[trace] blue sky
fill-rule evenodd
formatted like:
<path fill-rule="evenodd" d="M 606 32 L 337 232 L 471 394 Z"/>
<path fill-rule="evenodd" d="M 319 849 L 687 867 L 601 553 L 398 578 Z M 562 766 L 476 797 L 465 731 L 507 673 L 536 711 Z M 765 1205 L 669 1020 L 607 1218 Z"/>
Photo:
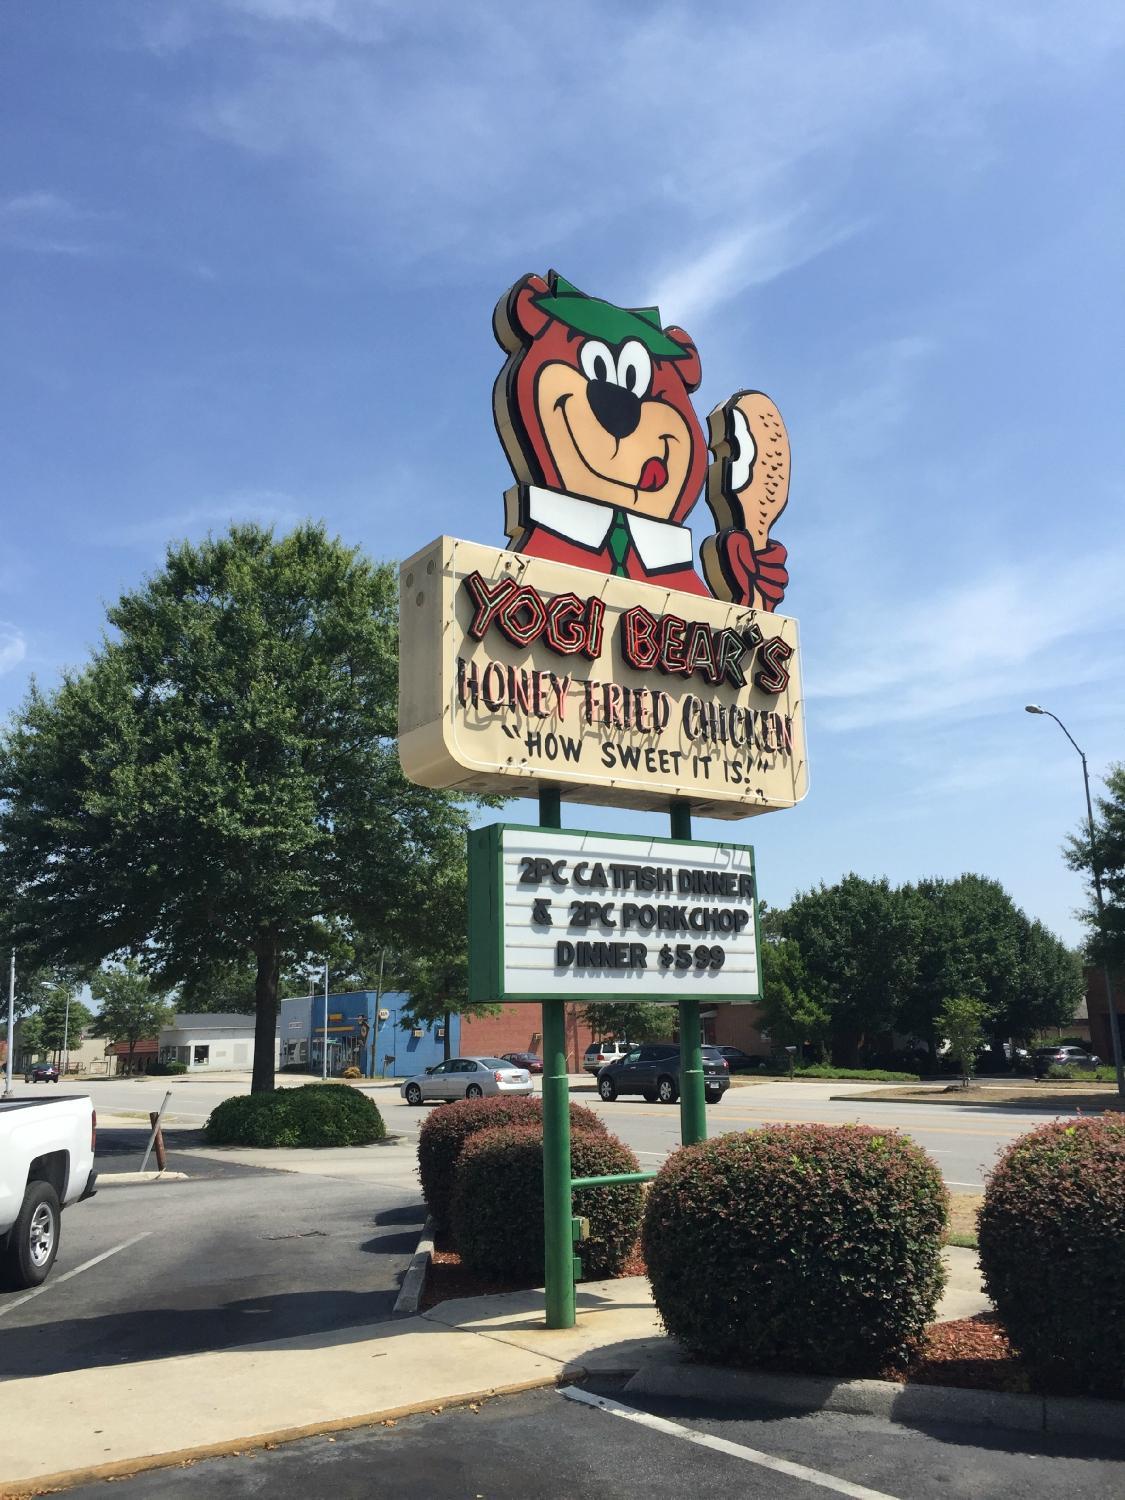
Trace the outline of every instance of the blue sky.
<path fill-rule="evenodd" d="M 974 870 L 999 877 L 1027 910 L 1073 941 L 1081 886 L 1058 852 L 1083 810 L 1079 762 L 1051 721 L 1021 713 L 1035 699 L 1065 719 L 1098 773 L 1125 754 L 1125 537 L 1121 401 L 1125 227 L 1120 159 L 1125 12 L 1119 4 L 724 4 L 387 4 L 345 0 L 176 0 L 44 4 L 7 7 L 0 79 L 7 147 L 0 165 L 0 711 L 17 705 L 33 672 L 46 685 L 98 642 L 105 604 L 159 565 L 165 542 L 252 517 L 283 527 L 311 515 L 379 557 L 401 558 L 443 531 L 502 545 L 501 493 L 511 478 L 491 424 L 493 302 L 522 273 L 554 267 L 588 291 L 631 306 L 652 302 L 695 337 L 703 360 L 702 412 L 741 385 L 769 390 L 787 418 L 795 460 L 789 509 L 775 531 L 790 549 L 787 608 L 802 621 L 813 789 L 799 809 L 736 825 L 697 824 L 701 837 L 745 836 L 756 844 L 763 893 L 773 902 L 852 869 L 897 880 Z M 569 822 L 641 830 L 653 818 L 573 809 Z"/>

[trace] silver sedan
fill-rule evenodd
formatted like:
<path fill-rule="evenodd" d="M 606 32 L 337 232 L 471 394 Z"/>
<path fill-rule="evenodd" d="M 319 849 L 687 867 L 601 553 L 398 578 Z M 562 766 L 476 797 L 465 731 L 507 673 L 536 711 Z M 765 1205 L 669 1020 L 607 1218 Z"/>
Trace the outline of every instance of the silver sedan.
<path fill-rule="evenodd" d="M 411 1105 L 419 1105 L 428 1099 L 478 1098 L 493 1095 L 531 1095 L 533 1088 L 529 1072 L 501 1059 L 490 1057 L 453 1058 L 404 1081 L 400 1089 L 401 1096 Z"/>

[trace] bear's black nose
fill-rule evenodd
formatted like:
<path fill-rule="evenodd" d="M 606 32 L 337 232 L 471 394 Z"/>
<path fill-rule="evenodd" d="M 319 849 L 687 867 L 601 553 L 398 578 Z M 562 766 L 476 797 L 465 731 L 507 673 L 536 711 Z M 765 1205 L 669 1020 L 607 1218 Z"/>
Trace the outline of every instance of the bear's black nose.
<path fill-rule="evenodd" d="M 592 411 L 599 424 L 619 440 L 629 436 L 639 424 L 641 412 L 641 401 L 635 393 L 622 386 L 602 380 L 590 380 L 588 384 L 588 395 Z"/>

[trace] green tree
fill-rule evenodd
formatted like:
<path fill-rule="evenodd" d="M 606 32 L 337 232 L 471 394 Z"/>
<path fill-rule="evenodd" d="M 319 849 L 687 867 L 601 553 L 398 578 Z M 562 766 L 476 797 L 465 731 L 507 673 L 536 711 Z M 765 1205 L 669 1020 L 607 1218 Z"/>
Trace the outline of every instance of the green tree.
<path fill-rule="evenodd" d="M 1089 933 L 1086 953 L 1092 962 L 1106 964 L 1112 969 L 1125 968 L 1125 762 L 1111 765 L 1105 780 L 1106 795 L 1095 798 L 1094 837 L 1093 850 L 1085 821 L 1078 833 L 1068 839 L 1065 857 L 1071 869 L 1090 873 L 1096 865 L 1101 875 L 1105 908 L 1104 925 L 1100 920 L 1092 889 L 1088 903 L 1082 914 Z"/>
<path fill-rule="evenodd" d="M 92 1020 L 91 1011 L 78 999 L 72 984 L 59 981 L 52 981 L 44 984 L 42 997 L 35 1013 L 40 1025 L 40 1044 L 43 1050 L 57 1054 L 61 1063 L 63 1053 L 78 1042 Z"/>
<path fill-rule="evenodd" d="M 127 958 L 120 965 L 104 966 L 95 973 L 90 982 L 91 993 L 100 1008 L 91 1028 L 93 1034 L 116 1043 L 124 1042 L 128 1046 L 127 1068 L 132 1073 L 136 1045 L 141 1038 L 155 1037 L 172 1017 L 172 1006 L 168 998 L 154 990 L 151 979 L 143 971 L 135 959 Z"/>
<path fill-rule="evenodd" d="M 799 894 L 785 911 L 771 913 L 771 926 L 780 936 L 796 940 L 811 993 L 828 1012 L 833 1061 L 842 1065 L 855 1065 L 861 1044 L 890 1031 L 897 1017 L 900 998 L 913 973 L 916 934 L 914 907 L 885 879 L 868 881 L 853 873 L 834 885 Z"/>
<path fill-rule="evenodd" d="M 600 1002 L 583 1005 L 580 1014 L 598 1037 L 632 1041 L 670 1039 L 673 1035 L 678 1021 L 675 1007 L 643 1002 Z"/>
<path fill-rule="evenodd" d="M 434 870 L 459 857 L 468 817 L 464 807 L 442 793 L 414 786 L 401 775 L 396 749 L 397 663 L 396 580 L 390 565 L 375 565 L 310 523 L 279 539 L 260 526 L 236 526 L 225 537 L 169 548 L 164 569 L 108 611 L 113 632 L 83 671 L 67 675 L 55 693 L 33 690 L 0 742 L 0 906 L 11 912 L 14 934 L 44 956 L 92 968 L 114 954 L 132 955 L 160 988 L 190 991 L 223 966 L 253 963 L 256 1024 L 253 1090 L 271 1090 L 279 975 L 361 932 L 391 936 L 413 922 L 417 896 Z"/>
<path fill-rule="evenodd" d="M 777 1046 L 803 1046 L 811 1042 L 822 1054 L 830 1033 L 831 1017 L 826 1004 L 816 994 L 805 967 L 798 944 L 792 939 L 766 938 L 762 946 L 763 991 L 761 1009 L 761 1026 Z"/>
<path fill-rule="evenodd" d="M 1069 1025 L 1085 992 L 1085 984 L 1080 954 L 1069 948 L 1040 922 L 1035 920 L 1025 922 L 1020 938 L 1016 993 L 1013 1004 L 1001 1019 L 1006 1035 L 1016 1042 L 1027 1045 L 1036 1034 L 1049 1028 L 1061 1028 Z"/>
<path fill-rule="evenodd" d="M 938 1017 L 938 1023 L 954 1057 L 959 1063 L 963 1087 L 967 1088 L 975 1054 L 984 1036 L 984 1027 L 988 1012 L 984 1001 L 972 996 L 961 996 L 946 1000 Z"/>
<path fill-rule="evenodd" d="M 969 872 L 952 880 L 928 879 L 903 889 L 902 895 L 913 911 L 913 963 L 902 991 L 895 1026 L 927 1043 L 935 1066 L 941 1031 L 938 1019 L 948 995 L 974 995 L 983 1002 L 986 1025 L 1000 1060 L 1003 1044 L 1013 1033 L 1020 1002 L 1020 957 L 1028 922 L 998 881 Z"/>
<path fill-rule="evenodd" d="M 23 1015 L 18 1024 L 18 1047 L 15 1055 L 26 1061 L 46 1051 L 42 1018 L 38 1012 L 32 1011 Z"/>

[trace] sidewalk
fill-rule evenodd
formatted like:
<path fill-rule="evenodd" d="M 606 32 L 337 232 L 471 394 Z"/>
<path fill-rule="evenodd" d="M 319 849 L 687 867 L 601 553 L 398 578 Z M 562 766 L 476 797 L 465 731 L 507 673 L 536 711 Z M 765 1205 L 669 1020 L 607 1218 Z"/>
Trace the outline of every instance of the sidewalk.
<path fill-rule="evenodd" d="M 576 1328 L 551 1332 L 543 1326 L 543 1292 L 527 1292 L 445 1302 L 423 1315 L 378 1325 L 216 1352 L 12 1380 L 2 1385 L 5 1439 L 0 1457 L 0 1496 L 18 1496 L 99 1477 L 108 1477 L 316 1433 L 361 1426 L 413 1412 L 551 1385 L 594 1371 L 632 1372 L 675 1355 L 675 1346 L 662 1334 L 645 1277 L 580 1285 Z M 948 1251 L 959 1298 L 943 1316 L 962 1316 L 987 1304 L 972 1284 L 974 1252 Z"/>

